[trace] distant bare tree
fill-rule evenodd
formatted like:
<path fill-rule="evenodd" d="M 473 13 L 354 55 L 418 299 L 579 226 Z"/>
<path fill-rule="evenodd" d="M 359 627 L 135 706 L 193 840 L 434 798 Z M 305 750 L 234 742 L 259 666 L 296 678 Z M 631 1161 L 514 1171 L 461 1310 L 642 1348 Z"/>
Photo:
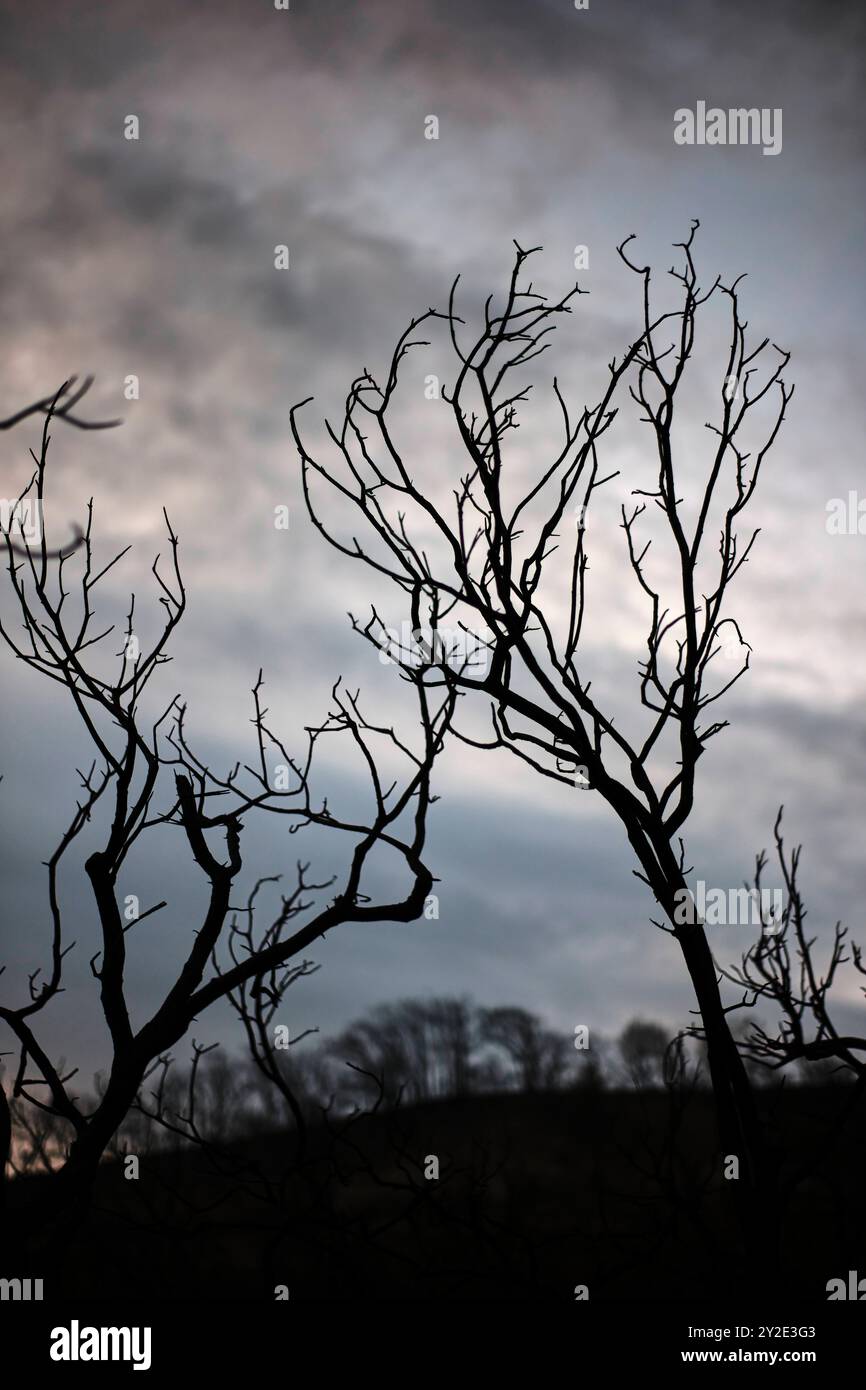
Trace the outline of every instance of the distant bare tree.
<path fill-rule="evenodd" d="M 523 1008 L 513 1006 L 487 1009 L 482 1013 L 481 1030 L 484 1039 L 502 1049 L 510 1060 L 518 1089 L 527 1092 L 555 1089 L 561 1082 L 565 1073 L 568 1059 L 568 1040 L 546 1027 L 541 1019 Z"/>
<path fill-rule="evenodd" d="M 622 262 L 639 283 L 642 324 L 630 345 L 609 364 L 608 382 L 596 404 L 571 410 L 554 377 L 553 394 L 562 424 L 562 443 L 539 463 L 528 485 L 515 486 L 510 445 L 530 388 L 524 369 L 543 354 L 558 320 L 571 312 L 579 287 L 553 302 L 523 279 L 530 252 L 518 247 L 503 307 L 487 299 L 480 328 L 465 341 L 453 287 L 447 311 L 426 310 L 400 337 L 382 383 L 366 370 L 349 388 L 343 420 L 327 431 L 337 462 L 317 459 L 301 435 L 296 406 L 291 420 L 312 521 L 338 550 L 391 580 L 401 593 L 415 645 L 397 652 L 377 609 L 356 627 L 408 675 L 425 662 L 436 666 L 444 688 L 491 703 L 492 739 L 455 732 L 474 746 L 505 749 L 554 782 L 593 789 L 618 817 L 639 865 L 635 872 L 653 893 L 689 972 L 706 1036 L 722 1153 L 739 1155 L 741 1180 L 733 1185 L 744 1241 L 757 1249 L 775 1181 L 752 1086 L 727 1021 L 716 968 L 702 921 L 680 922 L 676 908 L 689 892 L 681 833 L 693 808 L 698 760 L 726 724 L 711 709 L 748 669 L 748 649 L 726 605 L 731 585 L 751 555 L 758 531 L 741 537 L 737 531 L 793 394 L 782 376 L 790 356 L 764 338 L 752 344 L 741 312 L 739 281 L 701 288 L 693 255 L 696 221 L 671 272 L 676 295 L 673 308 L 655 308 L 650 266 L 632 260 L 629 236 L 618 249 Z M 599 455 L 626 389 L 649 431 L 656 479 L 621 511 L 627 562 L 649 615 L 636 704 L 644 727 L 635 738 L 600 701 L 586 671 L 582 639 L 588 600 L 588 538 L 593 499 L 616 471 L 604 472 Z M 407 355 L 442 321 L 455 358 L 453 383 L 441 392 L 453 418 L 454 448 L 436 453 L 438 474 L 423 483 L 420 463 L 399 440 L 394 405 Z M 721 296 L 730 311 L 728 339 L 717 365 L 716 419 L 708 424 L 712 442 L 705 464 L 690 455 L 683 469 L 675 421 L 702 313 Z M 316 483 L 360 513 L 365 528 L 342 531 L 318 509 Z M 715 661 L 730 636 L 743 664 L 714 681 Z M 668 546 L 674 579 L 651 567 L 651 545 Z M 425 642 L 446 625 L 463 641 Z M 638 531 L 654 518 L 657 527 L 641 540 Z"/>
<path fill-rule="evenodd" d="M 661 1086 L 664 1079 L 664 1065 L 670 1039 L 666 1030 L 657 1023 L 635 1018 L 625 1028 L 619 1038 L 619 1049 L 629 1078 L 636 1087 Z"/>
<path fill-rule="evenodd" d="M 456 1097 L 462 1097 L 474 1090 L 474 1071 L 472 1059 L 476 1044 L 476 1013 L 470 1002 L 464 998 L 431 999 L 427 1005 L 427 1014 L 439 1065 L 443 1073 L 442 1085 L 444 1093 Z"/>
<path fill-rule="evenodd" d="M 373 1078 L 381 1078 L 386 1104 L 393 1104 L 400 1098 L 408 1102 L 465 1095 L 473 1089 L 474 1073 L 473 1054 L 476 1042 L 476 1013 L 466 999 L 429 999 L 409 999 L 376 1007 L 366 1016 L 353 1022 L 330 1046 L 331 1055 L 355 1068 L 361 1093 L 368 1092 Z"/>

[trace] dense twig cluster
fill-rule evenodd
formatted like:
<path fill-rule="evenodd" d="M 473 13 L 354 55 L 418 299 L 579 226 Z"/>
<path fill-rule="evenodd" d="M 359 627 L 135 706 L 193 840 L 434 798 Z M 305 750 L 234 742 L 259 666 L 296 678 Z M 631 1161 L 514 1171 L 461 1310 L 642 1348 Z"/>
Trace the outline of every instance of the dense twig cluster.
<path fill-rule="evenodd" d="M 862 976 L 866 976 L 866 964 L 859 944 L 850 941 L 851 955 L 847 955 L 848 930 L 837 921 L 823 970 L 814 956 L 818 936 L 806 934 L 806 910 L 798 884 L 802 846 L 786 852 L 781 826 L 781 808 L 774 827 L 776 857 L 785 887 L 784 905 L 778 921 L 765 922 L 758 938 L 743 955 L 740 964 L 724 971 L 726 978 L 744 989 L 743 1003 L 735 1007 L 752 1009 L 764 1002 L 772 1008 L 777 1025 L 773 1033 L 754 1018 L 741 1043 L 744 1053 L 759 1066 L 773 1070 L 813 1064 L 835 1063 L 841 1071 L 853 1076 L 861 1089 L 866 1088 L 866 1037 L 841 1033 L 834 1019 L 833 992 L 840 970 L 848 964 Z M 759 901 L 767 855 L 763 852 L 756 857 L 754 884 Z"/>

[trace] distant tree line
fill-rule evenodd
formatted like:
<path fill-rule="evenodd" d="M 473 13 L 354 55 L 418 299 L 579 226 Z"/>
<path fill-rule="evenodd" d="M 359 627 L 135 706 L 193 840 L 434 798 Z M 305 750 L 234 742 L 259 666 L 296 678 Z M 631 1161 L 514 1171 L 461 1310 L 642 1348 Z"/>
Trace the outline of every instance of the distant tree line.
<path fill-rule="evenodd" d="M 270 1054 L 310 1125 L 327 1113 L 343 1115 L 376 1107 L 392 1108 L 499 1093 L 534 1094 L 575 1088 L 657 1090 L 673 1087 L 704 1087 L 709 1084 L 704 1050 L 698 1041 L 650 1019 L 633 1018 L 616 1037 L 593 1034 L 587 1047 L 576 1047 L 574 1036 L 549 1027 L 538 1015 L 517 1005 L 482 1007 L 468 997 L 409 998 L 376 1006 L 334 1036 L 316 1039 L 305 1033 L 282 1048 L 277 1040 Z M 290 1120 L 283 1095 L 247 1054 L 234 1055 L 216 1046 L 198 1049 L 192 1067 L 168 1062 L 116 1135 L 110 1150 L 112 1156 L 182 1145 L 195 1133 L 212 1145 L 281 1130 Z M 20 1101 L 12 1104 L 14 1125 L 13 1171 L 41 1172 L 59 1166 L 70 1138 L 62 1119 Z M 828 1065 L 818 1077 L 813 1066 L 810 1081 L 839 1082 L 838 1070 Z M 755 1066 L 755 1082 L 769 1084 L 771 1075 Z M 94 1109 L 105 1080 L 97 1075 Z"/>

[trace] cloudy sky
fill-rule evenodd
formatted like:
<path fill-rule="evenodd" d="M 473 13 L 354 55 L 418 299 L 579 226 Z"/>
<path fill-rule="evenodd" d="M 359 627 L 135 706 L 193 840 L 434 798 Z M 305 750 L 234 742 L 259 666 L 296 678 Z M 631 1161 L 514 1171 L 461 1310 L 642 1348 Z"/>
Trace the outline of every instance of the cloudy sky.
<path fill-rule="evenodd" d="M 796 392 L 752 511 L 763 532 L 732 606 L 753 649 L 752 671 L 726 702 L 731 726 L 706 752 L 687 855 L 707 884 L 734 887 L 746 877 L 783 801 L 789 836 L 806 844 L 804 874 L 816 930 L 840 917 L 862 936 L 866 664 L 866 536 L 827 534 L 827 501 L 866 488 L 863 475 L 863 15 L 854 4 L 724 0 L 594 0 L 580 12 L 569 0 L 293 0 L 287 12 L 264 0 L 120 0 L 32 7 L 0 5 L 0 102 L 3 132 L 0 409 L 4 415 L 78 371 L 96 373 L 91 413 L 124 417 L 121 429 L 94 435 L 55 430 L 48 516 L 59 543 L 92 495 L 100 554 L 135 546 L 105 588 L 109 612 L 132 590 L 155 607 L 148 567 L 163 542 L 163 505 L 179 534 L 189 606 L 161 692 L 184 691 L 197 745 L 222 767 L 249 753 L 249 686 L 264 666 L 273 720 L 291 746 L 324 710 L 336 675 L 367 692 L 370 712 L 400 720 L 407 691 L 350 630 L 345 611 L 382 597 L 363 570 L 331 552 L 305 518 L 288 409 L 303 397 L 311 450 L 361 367 L 380 373 L 411 315 L 442 303 L 459 272 L 469 315 L 506 284 L 513 242 L 540 247 L 533 278 L 556 295 L 573 284 L 575 246 L 588 247 L 583 300 L 535 376 L 541 413 L 511 451 L 515 477 L 533 480 L 553 428 L 549 389 L 554 370 L 579 411 L 640 325 L 636 283 L 617 259 L 615 245 L 634 231 L 640 256 L 666 270 L 693 217 L 702 220 L 696 249 L 703 283 L 744 273 L 743 310 L 755 333 L 790 349 Z M 545 783 L 505 754 L 483 755 L 458 744 L 442 760 L 428 858 L 439 879 L 439 921 L 338 931 L 314 954 L 323 969 L 295 989 L 289 1022 L 331 1031 L 379 1000 L 420 993 L 469 993 L 485 1003 L 520 1002 L 569 1032 L 578 1021 L 610 1034 L 637 1012 L 681 1024 L 692 1003 L 673 941 L 654 930 L 619 824 L 595 797 Z M 43 862 L 69 816 L 86 748 L 62 693 L 4 655 L 0 737 L 5 985 L 14 998 L 47 951 Z M 639 437 L 624 423 L 607 448 L 615 479 L 591 540 L 594 618 L 588 656 L 602 690 L 634 692 L 643 616 L 624 567 L 616 514 L 640 471 Z M 137 936 L 133 961 L 140 1014 L 155 1004 L 195 920 L 201 885 L 174 841 L 135 863 L 127 890 L 170 907 Z M 77 946 L 46 1036 L 87 1075 L 105 1061 L 105 1037 L 88 992 L 95 929 L 77 867 L 63 881 Z M 697 105 L 781 109 L 782 149 L 675 144 L 674 111 Z M 424 398 L 422 361 L 409 371 L 399 413 L 404 446 L 417 471 L 461 467 Z M 276 824 L 247 832 L 247 876 L 291 870 L 299 847 Z M 2 496 L 22 487 L 38 432 L 32 422 L 2 436 Z M 695 400 L 686 469 L 701 469 L 702 402 Z M 196 1036 L 233 1040 L 224 1014 L 213 1015 Z M 353 794 L 351 769 L 333 764 L 333 798 Z M 739 954 L 742 928 L 713 939 L 722 959 Z M 289 531 L 273 528 L 275 506 L 290 507 Z M 274 247 L 289 246 L 289 270 L 275 269 Z M 128 376 L 139 378 L 139 400 L 123 399 Z M 438 118 L 438 140 L 424 139 L 429 116 Z"/>

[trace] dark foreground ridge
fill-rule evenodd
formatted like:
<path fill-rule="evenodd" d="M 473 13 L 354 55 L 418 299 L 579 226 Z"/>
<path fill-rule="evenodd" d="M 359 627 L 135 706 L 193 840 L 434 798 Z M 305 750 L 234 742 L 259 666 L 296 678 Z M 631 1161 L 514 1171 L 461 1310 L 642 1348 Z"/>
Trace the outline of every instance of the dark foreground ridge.
<path fill-rule="evenodd" d="M 749 1272 L 729 1218 L 730 1198 L 715 1145 L 711 1095 L 580 1090 L 532 1095 L 510 1094 L 449 1099 L 326 1122 L 310 1130 L 305 1156 L 297 1160 L 292 1133 L 257 1135 L 221 1148 L 183 1149 L 142 1158 L 137 1179 L 125 1178 L 123 1161 L 102 1166 L 88 1220 L 32 1256 L 34 1277 L 44 1277 L 45 1298 L 165 1300 L 518 1299 L 615 1301 L 717 1299 L 744 1292 L 826 1302 L 828 1281 L 865 1267 L 866 1199 L 862 1182 L 866 1153 L 863 1117 L 855 1117 L 841 1137 L 830 1129 L 840 1101 L 836 1088 L 780 1090 L 774 1101 L 782 1152 L 810 1162 L 810 1176 L 795 1187 L 782 1217 L 782 1265 Z M 38 1200 L 39 1177 L 12 1184 L 15 1204 Z"/>

